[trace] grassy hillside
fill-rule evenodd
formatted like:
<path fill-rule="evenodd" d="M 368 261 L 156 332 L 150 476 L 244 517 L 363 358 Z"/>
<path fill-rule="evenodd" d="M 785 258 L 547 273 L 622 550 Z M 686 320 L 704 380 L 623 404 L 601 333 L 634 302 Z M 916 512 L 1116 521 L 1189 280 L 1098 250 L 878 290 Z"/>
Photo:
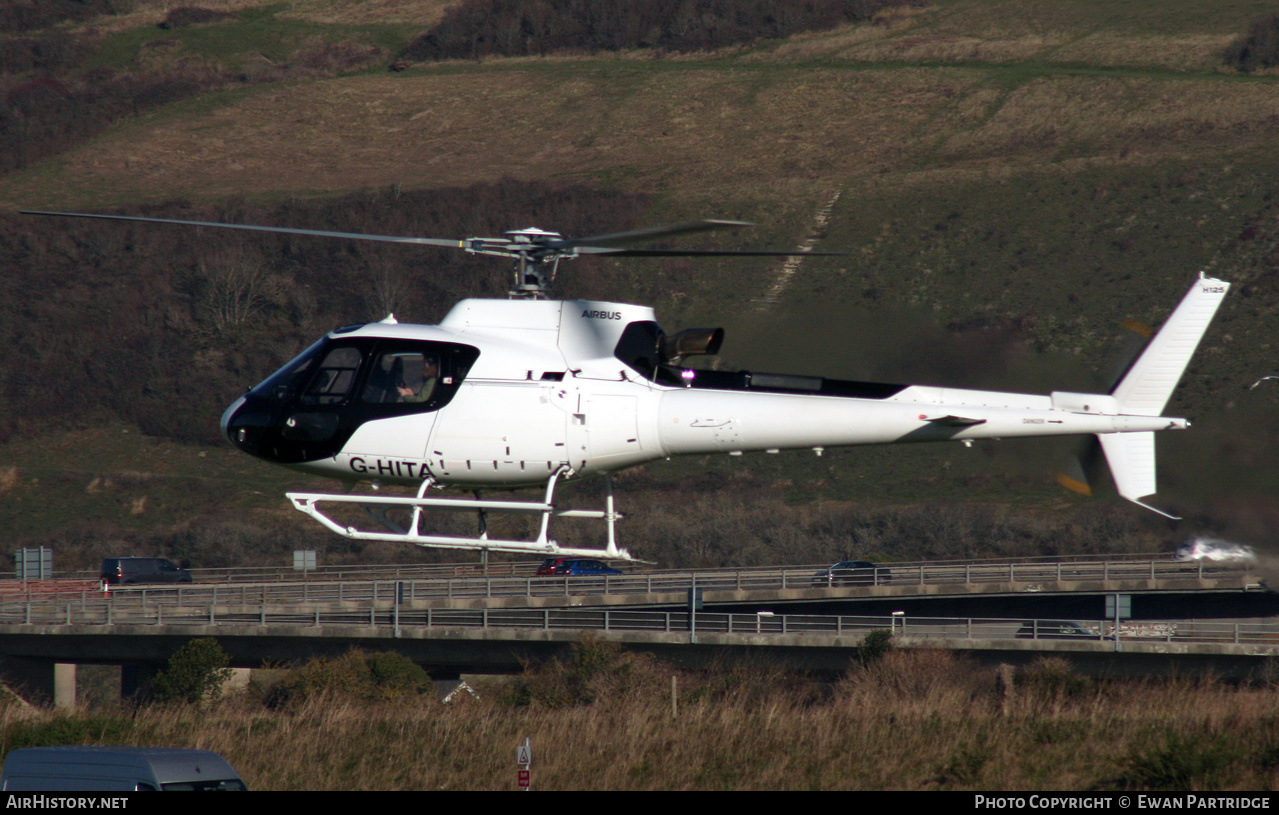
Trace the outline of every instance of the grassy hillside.
<path fill-rule="evenodd" d="M 1278 520 L 1279 389 L 1247 386 L 1272 372 L 1278 323 L 1277 72 L 1244 74 L 1223 66 L 1222 55 L 1271 5 L 1241 0 L 1141 2 L 953 0 L 880 13 L 875 21 L 703 53 L 626 52 L 425 63 L 387 72 L 388 59 L 443 16 L 444 2 L 206 2 L 231 17 L 178 31 L 156 28 L 176 3 L 136 2 L 131 14 L 66 25 L 55 31 L 92 38 L 91 68 L 119 76 L 183 77 L 197 89 L 175 102 L 139 107 L 96 134 L 0 176 L 0 208 L 96 209 L 130 206 L 161 212 L 287 217 L 294 226 L 330 223 L 339 195 L 381 189 L 355 218 L 361 227 L 437 235 L 431 229 L 574 228 L 580 210 L 633 225 L 714 216 L 760 221 L 758 230 L 716 238 L 716 246 L 797 245 L 828 214 L 822 247 L 855 250 L 852 259 L 808 259 L 791 271 L 770 263 L 641 262 L 569 269 L 567 292 L 656 304 L 667 327 L 720 323 L 729 329 L 723 365 L 1028 390 L 1098 387 L 1125 316 L 1158 324 L 1200 269 L 1236 285 L 1169 411 L 1196 419 L 1192 432 L 1161 440 L 1161 502 L 1191 518 L 1173 526 L 1110 499 L 1060 495 L 1050 479 L 1060 445 L 1034 443 L 833 452 L 819 462 L 801 455 L 678 462 L 643 470 L 635 509 L 660 512 L 673 499 L 660 485 L 667 479 L 713 507 L 728 478 L 750 483 L 758 502 L 802 508 L 815 499 L 873 514 L 926 504 L 1090 526 L 1083 516 L 1130 513 L 1133 538 L 1165 543 L 1205 529 L 1265 545 Z M 365 316 L 381 268 L 403 269 L 415 290 L 401 319 L 437 320 L 449 298 L 466 292 L 454 259 L 236 242 L 202 236 L 197 243 L 130 230 L 113 241 L 106 233 L 2 215 L 12 298 L 38 298 L 41 307 L 7 311 L 4 336 L 66 348 L 61 369 L 77 377 L 76 350 L 112 340 L 95 329 L 127 322 L 130 348 L 163 343 L 163 377 L 193 366 L 215 384 L 117 455 L 93 456 L 104 425 L 129 419 L 136 403 L 59 413 L 56 425 L 29 416 L 34 394 L 21 359 L 8 358 L 0 418 L 14 416 L 0 454 L 0 511 L 8 515 L 11 543 L 85 538 L 55 505 L 93 523 L 98 546 L 177 547 L 190 530 L 249 510 L 278 516 L 288 476 L 215 447 L 168 446 L 161 436 L 207 421 L 184 437 L 207 438 L 220 406 L 327 327 Z M 238 335 L 201 330 L 197 281 L 203 250 L 215 245 L 258 255 L 287 292 L 270 323 Z M 169 498 L 133 505 L 165 480 L 131 481 L 119 472 L 156 473 L 161 448 L 181 460 Z M 112 281 L 150 297 L 153 330 L 124 317 L 129 298 L 86 295 Z M 478 194 L 484 212 L 467 203 L 467 189 L 500 183 L 554 205 L 529 208 L 516 193 Z M 57 264 L 83 279 L 23 289 Z M 848 536 L 832 531 L 817 550 L 824 553 Z M 786 550 L 755 546 L 759 558 L 785 557 Z M 88 488 L 114 473 L 115 493 Z M 75 466 L 64 451 L 75 448 L 93 463 Z M 5 91 L 35 75 L 10 76 Z"/>

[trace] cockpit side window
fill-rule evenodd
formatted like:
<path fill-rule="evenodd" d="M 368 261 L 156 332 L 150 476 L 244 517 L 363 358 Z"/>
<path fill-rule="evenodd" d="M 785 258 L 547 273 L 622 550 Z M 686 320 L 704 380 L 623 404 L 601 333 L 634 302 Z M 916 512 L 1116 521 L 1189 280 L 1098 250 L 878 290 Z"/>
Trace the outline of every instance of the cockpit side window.
<path fill-rule="evenodd" d="M 366 358 L 365 370 L 359 381 L 359 402 L 364 406 L 360 409 L 369 416 L 387 416 L 438 410 L 452 399 L 478 355 L 478 349 L 465 345 L 428 341 L 387 339 L 378 341 Z"/>
<path fill-rule="evenodd" d="M 302 398 L 303 404 L 334 404 L 340 402 L 351 392 L 362 358 L 359 350 L 348 345 L 332 348 L 325 356 Z"/>
<path fill-rule="evenodd" d="M 440 361 L 437 354 L 416 350 L 392 350 L 379 354 L 373 364 L 362 395 L 363 402 L 377 404 L 421 404 L 430 401 L 440 380 Z"/>

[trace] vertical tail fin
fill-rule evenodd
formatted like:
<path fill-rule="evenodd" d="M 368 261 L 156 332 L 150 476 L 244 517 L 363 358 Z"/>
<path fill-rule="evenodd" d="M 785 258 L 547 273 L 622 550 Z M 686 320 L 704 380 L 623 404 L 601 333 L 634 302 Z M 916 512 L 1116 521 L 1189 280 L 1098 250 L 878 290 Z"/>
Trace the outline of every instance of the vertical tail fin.
<path fill-rule="evenodd" d="M 1223 300 L 1230 284 L 1220 280 L 1206 277 L 1202 274 L 1155 336 L 1112 391 L 1122 414 L 1156 416 L 1161 414 Z"/>
<path fill-rule="evenodd" d="M 1146 416 L 1160 416 L 1225 296 L 1230 283 L 1201 275 L 1141 354 L 1133 363 L 1112 391 L 1119 414 Z M 1156 492 L 1156 467 L 1154 432 L 1128 432 L 1097 434 L 1119 494 L 1132 502 L 1170 518 L 1176 517 L 1144 503 L 1140 499 Z"/>
<path fill-rule="evenodd" d="M 1175 520 L 1180 518 L 1143 502 L 1140 498 L 1153 494 L 1156 490 L 1156 461 L 1154 432 L 1146 432 L 1099 434 L 1097 437 L 1105 454 L 1118 493 L 1123 497 L 1145 508 Z"/>

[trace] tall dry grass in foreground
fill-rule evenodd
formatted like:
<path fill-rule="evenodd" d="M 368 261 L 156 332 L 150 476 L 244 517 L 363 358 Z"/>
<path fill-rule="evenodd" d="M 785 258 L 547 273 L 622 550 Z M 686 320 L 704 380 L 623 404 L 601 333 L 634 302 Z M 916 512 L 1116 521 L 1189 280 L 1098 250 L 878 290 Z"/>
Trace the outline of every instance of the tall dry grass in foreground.
<path fill-rule="evenodd" d="M 892 652 L 830 684 L 740 663 L 701 673 L 683 672 L 606 646 L 587 644 L 587 659 L 535 668 L 519 678 L 475 682 L 481 695 L 446 706 L 429 694 L 360 702 L 331 689 L 276 710 L 265 707 L 263 694 L 253 692 L 205 709 L 189 707 L 20 715 L 11 707 L 0 722 L 3 750 L 38 743 L 85 743 L 186 746 L 212 749 L 228 757 L 254 789 L 514 789 L 516 782 L 515 748 L 527 736 L 532 744 L 534 789 L 1272 789 L 1279 777 L 1279 696 L 1272 686 L 1236 686 L 1209 680 L 1094 680 L 1075 674 L 1064 661 L 1045 661 L 1017 674 L 1013 693 L 1006 693 L 997 670 L 977 667 L 946 652 Z M 672 715 L 671 676 L 678 681 L 678 715 Z"/>

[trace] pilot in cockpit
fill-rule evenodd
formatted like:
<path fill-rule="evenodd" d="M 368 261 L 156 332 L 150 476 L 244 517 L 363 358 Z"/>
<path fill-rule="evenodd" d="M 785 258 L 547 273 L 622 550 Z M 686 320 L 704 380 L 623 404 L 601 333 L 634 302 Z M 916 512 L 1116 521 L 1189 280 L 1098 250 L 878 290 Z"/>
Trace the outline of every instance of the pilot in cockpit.
<path fill-rule="evenodd" d="M 401 378 L 397 385 L 398 401 L 406 403 L 426 402 L 431 396 L 438 380 L 438 364 L 433 357 L 411 356 L 397 360 L 397 365 L 403 364 L 401 370 Z"/>

